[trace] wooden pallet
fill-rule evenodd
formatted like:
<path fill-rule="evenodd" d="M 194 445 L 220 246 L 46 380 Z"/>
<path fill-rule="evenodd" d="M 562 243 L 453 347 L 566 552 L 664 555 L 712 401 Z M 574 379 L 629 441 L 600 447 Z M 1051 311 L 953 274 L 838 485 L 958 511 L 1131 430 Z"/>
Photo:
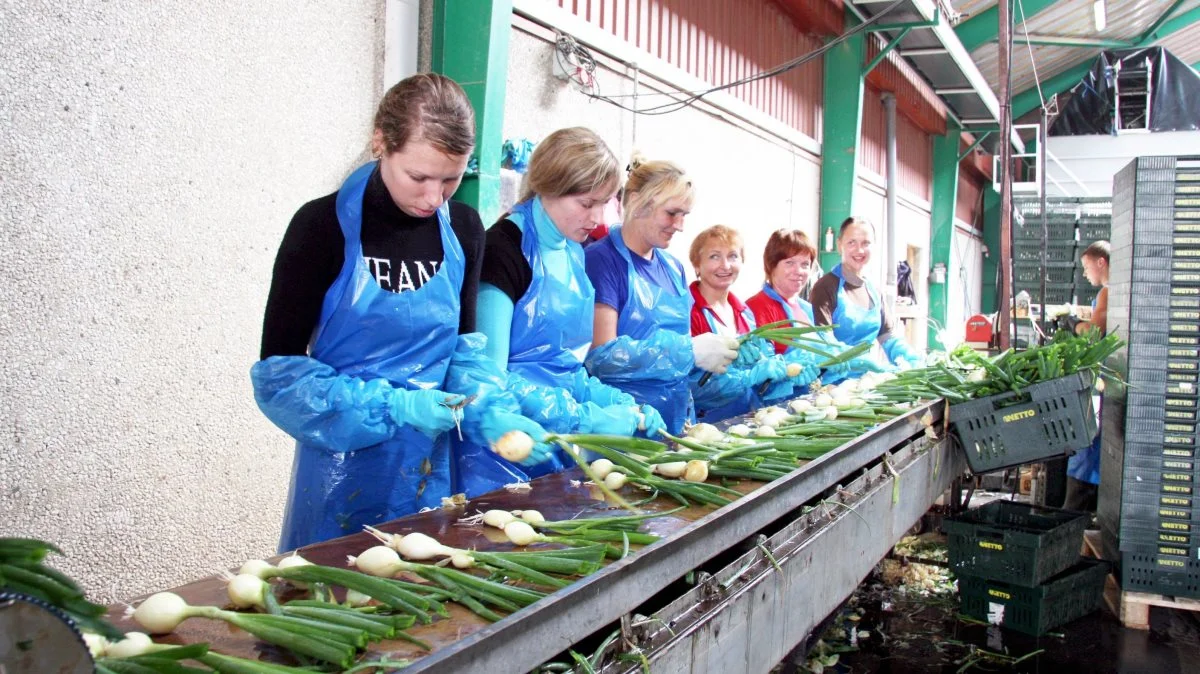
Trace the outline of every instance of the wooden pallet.
<path fill-rule="evenodd" d="M 1106 579 L 1104 595 L 1105 604 L 1120 621 L 1124 627 L 1131 629 L 1148 630 L 1150 606 L 1155 606 L 1188 611 L 1200 611 L 1200 600 L 1168 597 L 1163 595 L 1128 591 L 1122 591 L 1118 580 L 1113 574 L 1109 574 Z M 1100 531 L 1085 531 L 1082 554 L 1102 559 L 1100 535 Z"/>

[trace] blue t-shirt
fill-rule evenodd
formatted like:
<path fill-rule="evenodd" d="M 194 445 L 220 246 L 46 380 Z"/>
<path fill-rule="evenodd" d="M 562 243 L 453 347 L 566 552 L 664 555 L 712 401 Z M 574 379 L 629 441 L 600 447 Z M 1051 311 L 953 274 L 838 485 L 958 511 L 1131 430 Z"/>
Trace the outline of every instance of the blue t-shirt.
<path fill-rule="evenodd" d="M 624 307 L 629 295 L 627 268 L 626 262 L 612 242 L 612 237 L 608 236 L 603 239 L 588 246 L 585 250 L 586 272 L 596 291 L 595 302 L 608 305 L 620 312 Z M 663 251 L 655 249 L 652 260 L 648 260 L 630 251 L 630 257 L 639 276 L 656 286 L 670 289 L 674 289 L 674 281 Z"/>

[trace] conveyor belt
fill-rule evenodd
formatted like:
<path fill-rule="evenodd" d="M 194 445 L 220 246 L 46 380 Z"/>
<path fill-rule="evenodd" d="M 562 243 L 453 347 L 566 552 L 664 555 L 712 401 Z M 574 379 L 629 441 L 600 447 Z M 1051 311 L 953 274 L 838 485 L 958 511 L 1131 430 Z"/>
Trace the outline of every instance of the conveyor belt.
<path fill-rule="evenodd" d="M 712 668 L 708 671 L 765 671 L 781 659 L 817 621 L 844 598 L 962 470 L 959 452 L 949 452 L 944 444 L 925 442 L 919 418 L 928 410 L 940 429 L 942 402 L 918 407 L 769 484 L 743 483 L 750 494 L 719 510 L 695 507 L 649 521 L 646 529 L 665 538 L 493 625 L 450 603 L 451 618 L 411 629 L 409 633 L 434 645 L 429 655 L 408 642 L 394 641 L 373 645 L 373 654 L 416 659 L 409 672 L 521 672 L 530 670 L 640 609 L 648 598 L 737 544 L 751 545 L 763 531 L 772 536 L 765 544 L 787 574 L 765 572 L 756 550 L 715 574 L 718 579 L 742 570 L 720 597 L 711 594 L 711 583 L 692 587 L 657 613 L 667 623 L 688 619 L 687 633 L 639 632 L 635 639 L 663 662 L 661 671 L 679 671 L 673 663 L 686 644 L 703 634 L 731 636 L 730 630 L 713 630 L 716 619 L 739 622 L 730 609 L 750 616 L 733 595 L 760 596 L 803 611 L 789 609 L 767 648 L 738 666 Z M 495 492 L 472 500 L 467 507 L 416 514 L 379 527 L 385 531 L 403 533 L 420 531 L 458 548 L 511 549 L 500 532 L 482 527 L 456 526 L 457 519 L 486 509 L 537 509 L 550 520 L 618 514 L 572 472 L 535 479 L 529 492 Z M 191 619 L 163 642 L 185 643 L 208 641 L 217 652 L 259 658 L 258 645 L 246 634 L 216 622 Z M 376 544 L 367 534 L 357 534 L 301 549 L 302 556 L 315 563 L 343 567 L 347 557 Z M 193 604 L 225 604 L 223 582 L 211 577 L 173 590 Z M 891 473 L 880 460 L 894 453 L 887 463 L 902 475 L 898 503 L 891 503 Z M 805 505 L 842 498 L 848 507 L 829 506 L 806 513 Z M 729 639 L 708 640 L 710 654 L 724 655 Z M 660 498 L 645 509 L 665 512 L 675 504 Z M 849 509 L 880 525 L 866 526 Z M 744 640 L 760 643 L 757 629 Z"/>

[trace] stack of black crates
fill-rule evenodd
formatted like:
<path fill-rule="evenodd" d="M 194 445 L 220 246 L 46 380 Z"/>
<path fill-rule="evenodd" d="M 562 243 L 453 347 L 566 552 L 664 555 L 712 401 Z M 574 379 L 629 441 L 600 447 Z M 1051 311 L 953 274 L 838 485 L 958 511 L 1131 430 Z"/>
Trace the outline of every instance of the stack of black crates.
<path fill-rule="evenodd" d="M 1108 327 L 1128 344 L 1109 363 L 1125 378 L 1127 386 L 1108 386 L 1103 401 L 1101 479 L 1098 514 L 1105 557 L 1120 561 L 1122 589 L 1181 597 L 1200 597 L 1200 466 L 1197 462 L 1198 390 L 1200 371 L 1200 157 L 1140 157 L 1114 177 Z"/>
<path fill-rule="evenodd" d="M 1041 306 L 1041 286 L 1044 268 L 1046 280 L 1046 305 L 1072 304 L 1089 305 L 1099 291 L 1084 278 L 1079 260 L 1084 249 L 1093 242 L 1108 239 L 1111 225 L 1110 201 L 1103 199 L 1067 198 L 1047 198 L 1045 264 L 1043 268 L 1043 229 L 1040 200 L 1026 200 L 1016 204 L 1020 216 L 1013 221 L 1013 276 L 1016 293 L 1024 291 L 1030 295 L 1032 304 Z"/>
<path fill-rule="evenodd" d="M 1102 600 L 1104 581 L 1110 569 L 1105 561 L 1080 557 L 1084 531 L 1089 518 L 1086 514 L 999 500 L 944 520 L 943 527 L 948 536 L 949 566 L 957 576 L 962 612 L 970 617 L 1037 636 L 1096 610 Z"/>

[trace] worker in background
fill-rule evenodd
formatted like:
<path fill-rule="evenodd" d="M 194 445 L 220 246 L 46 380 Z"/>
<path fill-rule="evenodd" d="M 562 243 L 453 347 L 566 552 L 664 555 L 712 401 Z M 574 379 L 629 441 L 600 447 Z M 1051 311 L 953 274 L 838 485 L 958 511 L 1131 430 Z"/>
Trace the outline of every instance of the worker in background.
<path fill-rule="evenodd" d="M 771 234 L 764 249 L 763 258 L 765 281 L 762 290 L 746 301 L 758 325 L 766 325 L 784 320 L 792 320 L 803 326 L 816 325 L 812 305 L 801 297 L 802 290 L 807 287 L 817 254 L 816 250 L 805 233 L 796 229 L 779 229 Z M 835 383 L 841 379 L 868 371 L 881 371 L 887 369 L 872 358 L 862 357 L 830 369 L 821 375 L 823 383 Z M 796 348 L 774 343 L 775 353 L 786 354 L 794 360 L 808 360 L 808 355 Z M 830 332 L 823 332 L 818 334 L 827 346 L 827 350 L 834 354 L 841 352 L 847 346 L 836 341 Z"/>
<path fill-rule="evenodd" d="M 691 389 L 698 419 L 712 422 L 742 415 L 767 403 L 788 398 L 798 389 L 804 389 L 821 374 L 814 358 L 809 358 L 797 377 L 787 377 L 787 360 L 772 349 L 769 342 L 756 338 L 741 345 L 737 359 L 724 374 L 705 379 L 699 370 L 692 372 Z M 738 278 L 744 256 L 743 240 L 736 230 L 717 224 L 699 233 L 690 246 L 689 257 L 697 278 L 690 286 L 693 303 L 691 313 L 691 335 L 714 333 L 735 338 L 751 331 L 756 326 L 754 313 L 729 290 Z M 768 386 L 760 395 L 759 391 L 764 385 Z"/>
<path fill-rule="evenodd" d="M 1090 447 L 1078 451 L 1069 457 L 1067 465 L 1067 479 L 1064 508 L 1071 510 L 1094 512 L 1097 506 L 1098 485 L 1100 480 L 1100 448 L 1101 436 L 1099 430 Z M 1094 286 L 1101 287 L 1092 304 L 1092 313 L 1089 321 L 1082 321 L 1075 326 L 1076 334 L 1082 334 L 1094 328 L 1103 336 L 1107 330 L 1107 309 L 1110 253 L 1110 244 L 1106 241 L 1098 241 L 1089 245 L 1081 255 L 1081 263 L 1087 280 Z M 1096 396 L 1096 412 L 1099 417 L 1101 404 L 1099 396 Z M 1102 379 L 1098 384 L 1098 389 L 1102 384 Z"/>
<path fill-rule="evenodd" d="M 651 405 L 659 411 L 671 433 L 680 433 L 686 423 L 695 419 L 688 377 L 694 367 L 722 375 L 737 357 L 737 339 L 712 333 L 690 336 L 691 293 L 686 288 L 683 266 L 665 250 L 692 208 L 695 192 L 691 180 L 679 166 L 667 161 L 644 161 L 637 157 L 630 163 L 623 204 L 624 224 L 612 228 L 609 235 L 586 249 L 586 270 L 596 292 L 592 351 L 585 361 L 588 371 L 599 379 L 632 395 L 638 403 Z"/>
<path fill-rule="evenodd" d="M 637 405 L 632 396 L 589 376 L 582 363 L 591 346 L 595 292 L 585 270 L 582 242 L 602 223 L 606 207 L 618 189 L 621 171 L 617 160 L 599 135 L 583 127 L 557 130 L 537 145 L 530 162 L 519 202 L 487 232 L 478 309 L 479 330 L 487 336 L 486 355 L 517 380 L 505 385 L 520 401 L 523 413 L 554 433 L 588 433 L 632 436 L 641 423 L 653 437 L 665 426 L 654 407 Z M 475 442 L 455 442 L 460 488 L 469 497 L 576 465 L 559 450 L 548 452 L 535 464 L 517 467 Z"/>
<path fill-rule="evenodd" d="M 268 418 L 298 441 L 281 537 L 280 551 L 360 531 L 364 524 L 375 524 L 433 506 L 450 493 L 449 444 L 445 432 L 455 426 L 466 397 L 443 390 L 460 333 L 473 332 L 484 232 L 478 213 L 468 206 L 448 201 L 461 181 L 474 145 L 474 111 L 461 87 L 438 74 L 420 74 L 399 82 L 385 94 L 376 111 L 371 145 L 375 160 L 353 171 L 338 191 L 303 205 L 293 217 L 278 252 L 265 313 L 260 361 L 250 369 L 255 399 Z M 537 435 L 536 423 L 510 422 Z"/>
<path fill-rule="evenodd" d="M 876 341 L 890 364 L 901 367 L 921 366 L 925 358 L 893 333 L 892 317 L 884 306 L 879 292 L 862 275 L 871 257 L 874 234 L 874 226 L 864 218 L 850 217 L 841 224 L 838 240 L 838 247 L 841 261 L 813 287 L 812 304 L 816 325 L 834 325 L 834 338 L 847 345 L 854 346 L 870 341 Z"/>

